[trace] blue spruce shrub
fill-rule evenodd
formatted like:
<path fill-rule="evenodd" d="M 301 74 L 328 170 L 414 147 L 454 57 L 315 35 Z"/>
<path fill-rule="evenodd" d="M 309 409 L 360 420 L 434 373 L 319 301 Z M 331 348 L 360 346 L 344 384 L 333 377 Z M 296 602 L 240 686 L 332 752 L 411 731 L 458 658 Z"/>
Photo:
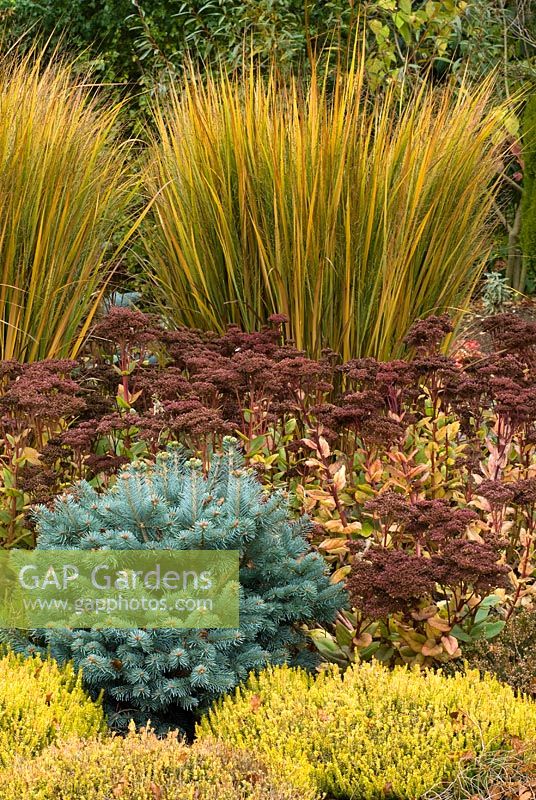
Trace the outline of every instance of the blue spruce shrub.
<path fill-rule="evenodd" d="M 331 621 L 346 599 L 341 584 L 331 584 L 322 557 L 309 550 L 304 536 L 310 524 L 305 518 L 290 522 L 286 498 L 280 492 L 267 497 L 252 471 L 246 468 L 234 439 L 226 438 L 223 453 L 213 455 L 208 475 L 204 476 L 200 462 L 172 449 L 160 454 L 155 464 L 132 463 L 109 491 L 99 494 L 87 482 L 78 483 L 71 492 L 57 498 L 52 509 L 37 508 L 38 549 L 228 549 L 240 551 L 240 628 L 197 630 L 174 629 L 112 630 L 48 629 L 11 637 L 11 646 L 28 654 L 47 651 L 61 663 L 71 661 L 82 670 L 85 684 L 95 695 L 104 689 L 104 703 L 112 727 L 124 728 L 132 717 L 138 724 L 149 721 L 160 730 L 178 726 L 191 731 L 194 718 L 218 696 L 231 690 L 251 672 L 270 664 L 290 664 L 312 667 L 317 657 L 307 646 L 301 623 Z"/>

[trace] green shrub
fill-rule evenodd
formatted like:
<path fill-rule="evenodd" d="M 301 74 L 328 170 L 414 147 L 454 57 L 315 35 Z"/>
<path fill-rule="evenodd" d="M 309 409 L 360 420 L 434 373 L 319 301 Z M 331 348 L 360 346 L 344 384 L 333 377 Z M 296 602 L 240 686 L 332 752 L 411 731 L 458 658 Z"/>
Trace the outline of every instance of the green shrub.
<path fill-rule="evenodd" d="M 189 748 L 172 735 L 160 740 L 154 734 L 143 731 L 139 735 L 132 732 L 125 738 L 114 736 L 107 739 L 72 740 L 48 747 L 37 759 L 16 761 L 13 769 L 0 772 L 0 795 L 3 800 L 120 800 L 303 800 L 314 796 L 300 793 L 270 775 L 264 765 L 248 754 L 218 743 L 205 742 Z"/>
<path fill-rule="evenodd" d="M 32 756 L 60 737 L 94 735 L 104 728 L 104 717 L 100 704 L 91 701 L 82 688 L 80 674 L 76 675 L 71 665 L 61 668 L 53 660 L 42 660 L 38 657 L 26 659 L 9 652 L 0 661 L 0 764 L 7 765 L 17 756 Z"/>
<path fill-rule="evenodd" d="M 122 83 L 137 95 L 136 102 L 143 107 L 146 97 L 136 91 L 179 73 L 188 53 L 203 64 L 221 63 L 234 68 L 253 55 L 260 63 L 276 56 L 281 67 L 305 64 L 310 51 L 329 44 L 331 50 L 345 51 L 363 4 L 346 0 L 332 0 L 320 3 L 309 0 L 190 0 L 180 3 L 167 0 L 0 0 L 0 25 L 9 44 L 30 32 L 26 39 L 33 42 L 38 35 L 53 48 L 58 46 L 91 62 L 101 78 L 112 83 Z M 417 81 L 430 67 L 439 81 L 449 73 L 460 74 L 468 67 L 477 78 L 499 66 L 517 76 L 532 52 L 530 26 L 534 16 L 525 7 L 521 13 L 514 3 L 503 4 L 498 0 L 432 0 L 423 2 L 373 0 L 366 4 L 369 78 L 374 87 L 390 81 Z"/>
<path fill-rule="evenodd" d="M 375 662 L 350 667 L 343 675 L 335 669 L 323 673 L 316 679 L 298 669 L 272 668 L 249 680 L 234 696 L 220 701 L 198 727 L 199 737 L 213 736 L 256 753 L 273 765 L 280 764 L 281 774 L 289 776 L 293 783 L 315 787 L 337 798 L 416 798 L 439 782 L 453 778 L 460 758 L 487 746 L 495 748 L 508 747 L 511 737 L 526 739 L 533 735 L 536 722 L 536 702 L 516 696 L 512 689 L 489 677 L 481 679 L 477 671 L 446 677 L 441 674 L 398 667 L 391 671 Z"/>
<path fill-rule="evenodd" d="M 528 100 L 525 110 L 523 120 L 523 154 L 525 165 L 523 194 L 521 211 L 522 213 L 521 242 L 525 267 L 525 271 L 530 273 L 533 279 L 536 268 L 536 93 Z"/>

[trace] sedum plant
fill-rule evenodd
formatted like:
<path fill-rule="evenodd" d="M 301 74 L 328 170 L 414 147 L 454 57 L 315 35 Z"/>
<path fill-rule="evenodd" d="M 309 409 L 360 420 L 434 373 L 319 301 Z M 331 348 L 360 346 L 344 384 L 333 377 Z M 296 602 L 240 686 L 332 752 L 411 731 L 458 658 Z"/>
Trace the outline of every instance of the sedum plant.
<path fill-rule="evenodd" d="M 313 793 L 303 794 L 278 780 L 252 755 L 217 742 L 205 742 L 188 747 L 171 734 L 161 739 L 145 730 L 137 734 L 132 731 L 125 737 L 94 738 L 87 740 L 72 739 L 49 747 L 37 758 L 30 760 L 18 759 L 13 770 L 0 771 L 0 796 L 5 800 L 117 800 L 313 800 Z"/>
<path fill-rule="evenodd" d="M 60 668 L 54 660 L 43 660 L 37 656 L 27 660 L 13 653 L 9 653 L 0 659 L 0 765 L 12 772 L 12 762 L 17 757 L 32 757 L 57 739 L 73 736 L 93 736 L 104 728 L 104 716 L 100 703 L 93 703 L 82 688 L 81 675 L 76 673 L 70 663 Z"/>
<path fill-rule="evenodd" d="M 489 676 L 481 678 L 476 670 L 447 677 L 439 673 L 399 667 L 390 670 L 381 664 L 353 665 L 343 674 L 334 666 L 315 678 L 302 670 L 285 667 L 270 668 L 251 678 L 235 694 L 218 702 L 198 726 L 199 737 L 218 737 L 226 742 L 257 753 L 279 769 L 281 775 L 306 788 L 312 786 L 334 798 L 417 798 L 437 784 L 453 778 L 461 758 L 471 759 L 481 748 L 510 748 L 512 741 L 531 739 L 536 721 L 536 704 Z"/>
<path fill-rule="evenodd" d="M 313 666 L 317 656 L 305 647 L 306 638 L 299 626 L 314 620 L 330 622 L 346 597 L 340 584 L 330 583 L 325 563 L 319 553 L 309 552 L 304 536 L 310 526 L 304 517 L 291 523 L 286 499 L 280 494 L 264 495 L 260 484 L 244 465 L 233 439 L 226 438 L 223 453 L 213 455 L 208 475 L 203 472 L 200 460 L 188 459 L 174 449 L 159 455 L 154 466 L 137 461 L 119 476 L 116 486 L 100 495 L 87 483 L 81 483 L 70 493 L 57 499 L 52 510 L 42 506 L 37 513 L 39 534 L 38 549 L 112 549 L 240 550 L 240 629 L 203 630 L 158 629 L 44 630 L 41 638 L 28 640 L 22 635 L 12 642 L 26 653 L 47 649 L 61 663 L 72 660 L 83 672 L 85 683 L 96 694 L 103 689 L 111 724 L 122 726 L 133 716 L 137 721 L 149 720 L 160 725 L 188 725 L 191 711 L 207 706 L 214 698 L 234 688 L 253 669 L 284 662 Z"/>
<path fill-rule="evenodd" d="M 78 364 L 62 361 L 2 364 L 0 436 L 4 441 L 5 485 L 0 506 L 0 532 L 6 545 L 15 546 L 24 533 L 30 504 L 48 502 L 81 477 L 105 488 L 129 459 L 154 456 L 171 441 L 179 441 L 207 464 L 226 432 L 235 431 L 242 441 L 247 464 L 254 467 L 266 490 L 288 489 L 292 512 L 308 514 L 315 525 L 310 539 L 334 569 L 334 580 L 348 579 L 354 612 L 339 615 L 335 625 L 310 631 L 323 655 L 340 663 L 374 657 L 387 663 L 417 662 L 425 666 L 460 658 L 476 639 L 494 640 L 516 607 L 530 604 L 536 587 L 532 555 L 536 538 L 536 371 L 536 324 L 514 314 L 483 318 L 481 340 L 457 342 L 448 358 L 441 352 L 453 327 L 446 317 L 432 317 L 416 322 L 405 343 L 414 353 L 404 360 L 359 359 L 340 364 L 332 352 L 315 361 L 281 338 L 282 316 L 273 317 L 269 328 L 250 334 L 233 327 L 221 336 L 188 329 L 166 330 L 145 314 L 128 308 L 115 308 L 95 326 L 94 361 Z"/>
<path fill-rule="evenodd" d="M 120 143 L 116 137 L 121 106 L 116 104 L 103 108 L 92 94 L 89 80 L 83 76 L 74 81 L 69 65 L 54 59 L 48 63 L 34 53 L 17 61 L 12 52 L 0 59 L 0 316 L 3 322 L 0 332 L 0 358 L 26 361 L 75 355 L 84 339 L 110 276 L 118 232 L 125 229 L 125 215 L 135 182 L 127 173 L 127 159 L 132 150 L 129 142 Z"/>

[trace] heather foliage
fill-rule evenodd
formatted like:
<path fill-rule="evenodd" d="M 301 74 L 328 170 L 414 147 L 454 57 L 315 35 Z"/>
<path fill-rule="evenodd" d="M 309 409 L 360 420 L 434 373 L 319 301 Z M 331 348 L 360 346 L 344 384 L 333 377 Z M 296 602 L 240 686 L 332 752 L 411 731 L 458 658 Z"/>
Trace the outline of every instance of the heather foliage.
<path fill-rule="evenodd" d="M 20 757 L 26 758 L 34 756 L 56 740 L 71 736 L 90 737 L 97 734 L 104 729 L 104 717 L 100 703 L 93 703 L 82 688 L 81 675 L 76 674 L 70 664 L 60 668 L 56 662 L 35 657 L 27 660 L 10 653 L 0 658 L 0 764 L 12 775 L 13 761 Z"/>
<path fill-rule="evenodd" d="M 50 746 L 36 760 L 18 759 L 11 770 L 0 771 L 0 795 L 5 800 L 116 800 L 312 800 L 313 792 L 299 793 L 288 785 L 282 785 L 253 755 L 218 742 L 202 742 L 190 748 L 171 734 L 160 740 L 151 731 L 144 730 L 137 734 L 132 731 L 124 738 L 115 736 L 88 740 L 72 739 Z"/>
<path fill-rule="evenodd" d="M 6 544 L 29 542 L 35 533 L 27 514 L 30 502 L 46 502 L 76 479 L 85 479 L 99 491 L 113 485 L 117 471 L 135 457 L 151 461 L 168 443 L 178 442 L 198 455 L 205 468 L 227 434 L 239 436 L 247 464 L 253 467 L 267 490 L 287 490 L 293 513 L 308 513 L 315 524 L 308 538 L 333 567 L 332 581 L 347 579 L 354 610 L 340 614 L 334 628 L 311 630 L 312 638 L 325 656 L 342 664 L 358 658 L 427 664 L 455 659 L 476 639 L 497 637 L 516 606 L 532 606 L 534 591 L 536 400 L 536 325 L 513 315 L 485 319 L 488 345 L 484 353 L 471 341 L 455 346 L 448 357 L 441 348 L 452 327 L 446 316 L 417 321 L 406 339 L 406 359 L 381 362 L 371 358 L 341 362 L 336 353 L 327 350 L 313 360 L 282 339 L 284 317 L 275 315 L 262 331 L 248 334 L 232 326 L 221 336 L 190 329 L 166 330 L 154 319 L 131 309 L 114 308 L 96 325 L 91 345 L 79 362 L 2 363 L 1 427 L 4 449 L 2 527 Z"/>
<path fill-rule="evenodd" d="M 360 664 L 349 668 L 342 676 L 336 668 L 323 673 L 315 679 L 303 671 L 284 668 L 268 669 L 258 676 L 252 676 L 244 687 L 214 706 L 197 730 L 201 737 L 208 735 L 257 753 L 292 782 L 314 787 L 334 798 L 417 798 L 437 784 L 455 776 L 460 759 L 471 760 L 482 748 L 511 749 L 513 741 L 527 742 L 532 739 L 536 717 L 536 703 L 516 695 L 512 689 L 489 677 L 481 679 L 476 671 L 447 678 L 441 674 L 398 667 L 391 670 L 377 664 Z"/>

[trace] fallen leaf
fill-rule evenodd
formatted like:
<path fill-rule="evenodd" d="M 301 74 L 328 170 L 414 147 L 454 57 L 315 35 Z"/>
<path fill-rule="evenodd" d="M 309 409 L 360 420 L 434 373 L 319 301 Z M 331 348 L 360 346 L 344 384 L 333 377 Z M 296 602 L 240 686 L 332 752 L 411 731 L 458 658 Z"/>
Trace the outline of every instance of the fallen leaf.
<path fill-rule="evenodd" d="M 254 694 L 256 695 L 253 695 L 250 701 L 250 707 L 253 712 L 255 712 L 259 709 L 262 704 L 262 702 L 259 696 L 260 695 Z"/>

